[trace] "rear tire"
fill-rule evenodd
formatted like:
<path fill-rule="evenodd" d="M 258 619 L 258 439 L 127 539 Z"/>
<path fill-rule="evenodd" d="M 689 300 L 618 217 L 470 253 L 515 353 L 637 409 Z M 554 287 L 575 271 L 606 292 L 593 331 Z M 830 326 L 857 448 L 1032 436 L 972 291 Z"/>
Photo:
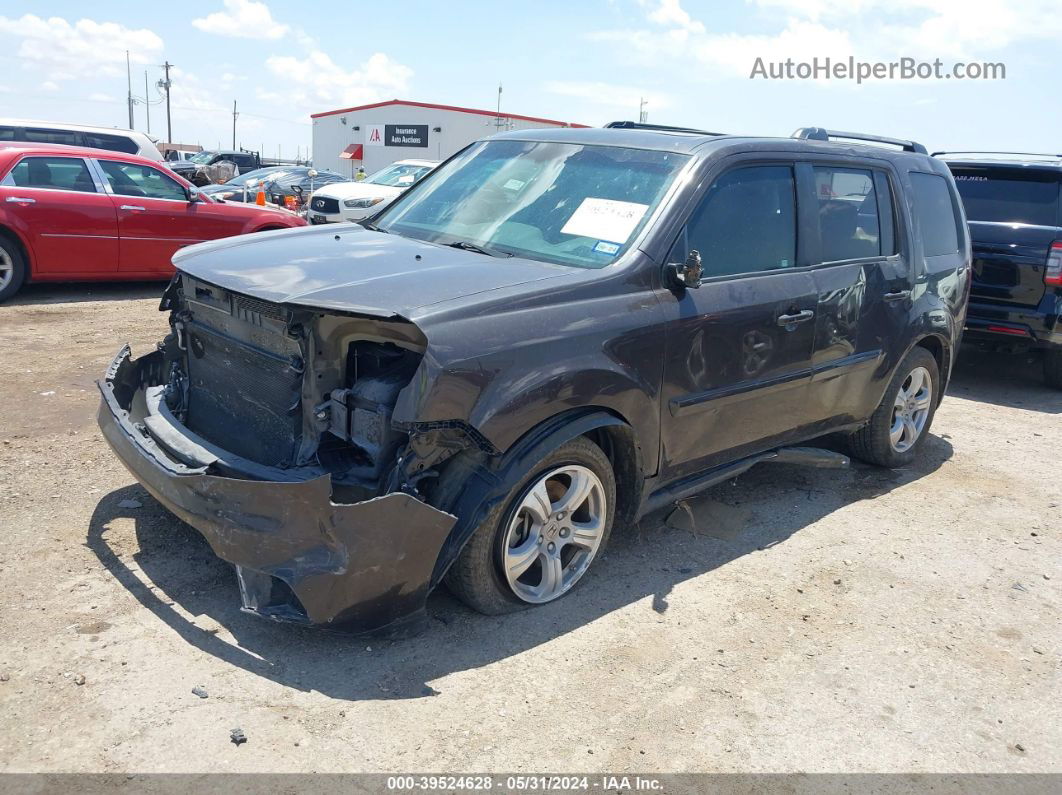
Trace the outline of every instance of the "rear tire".
<path fill-rule="evenodd" d="M 7 300 L 18 292 L 26 278 L 26 269 L 24 257 L 18 245 L 6 236 L 0 235 L 0 302 Z"/>
<path fill-rule="evenodd" d="M 1048 385 L 1057 389 L 1062 389 L 1062 350 L 1047 350 L 1044 354 L 1043 368 L 1045 381 Z"/>
<path fill-rule="evenodd" d="M 616 483 L 610 462 L 598 445 L 579 437 L 541 459 L 485 517 L 445 577 L 446 585 L 455 596 L 482 614 L 499 615 L 550 602 L 569 593 L 605 548 L 615 515 Z"/>
<path fill-rule="evenodd" d="M 903 360 L 897 368 L 880 404 L 865 426 L 848 437 L 849 448 L 852 456 L 875 465 L 892 468 L 908 465 L 916 458 L 927 437 L 939 400 L 939 370 L 934 356 L 925 348 L 915 347 Z"/>

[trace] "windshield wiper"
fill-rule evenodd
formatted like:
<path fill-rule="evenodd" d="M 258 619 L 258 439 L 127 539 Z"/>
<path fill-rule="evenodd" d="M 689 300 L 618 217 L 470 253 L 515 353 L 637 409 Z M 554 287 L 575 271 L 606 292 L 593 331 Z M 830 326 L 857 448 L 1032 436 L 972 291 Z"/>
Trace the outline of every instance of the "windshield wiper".
<path fill-rule="evenodd" d="M 384 233 L 389 233 L 389 231 L 378 226 L 371 221 L 367 220 L 357 222 L 367 230 Z"/>
<path fill-rule="evenodd" d="M 506 258 L 514 256 L 513 253 L 488 249 L 469 241 L 461 240 L 445 244 L 449 247 L 470 251 L 494 257 L 502 257 Z"/>

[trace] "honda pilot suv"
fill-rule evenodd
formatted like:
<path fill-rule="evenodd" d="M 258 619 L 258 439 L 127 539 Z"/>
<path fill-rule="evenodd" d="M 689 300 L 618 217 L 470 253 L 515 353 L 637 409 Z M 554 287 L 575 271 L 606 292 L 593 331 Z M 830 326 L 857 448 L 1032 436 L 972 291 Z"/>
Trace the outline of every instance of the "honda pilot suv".
<path fill-rule="evenodd" d="M 1062 202 L 1062 155 L 1039 155 L 1008 153 L 955 153 L 939 153 L 953 172 L 967 215 L 973 247 L 973 277 L 965 340 L 986 347 L 1018 352 L 1042 350 L 1045 379 L 1050 386 L 1062 389 Z"/>
<path fill-rule="evenodd" d="M 778 140 L 637 127 L 551 130 L 508 132 L 472 144 L 406 191 L 382 212 L 357 225 L 316 227 L 191 246 L 174 255 L 177 274 L 161 300 L 172 330 L 156 350 L 134 359 L 124 347 L 101 380 L 100 426 L 117 455 L 153 496 L 204 535 L 218 556 L 235 564 L 244 609 L 274 619 L 398 634 L 422 625 L 428 591 L 443 581 L 470 606 L 492 615 L 552 601 L 568 593 L 600 557 L 612 530 L 762 462 L 804 459 L 806 441 L 832 431 L 848 434 L 853 454 L 877 465 L 901 467 L 919 455 L 946 386 L 963 324 L 970 277 L 970 246 L 958 195 L 947 167 L 910 141 L 836 141 L 818 127 Z"/>

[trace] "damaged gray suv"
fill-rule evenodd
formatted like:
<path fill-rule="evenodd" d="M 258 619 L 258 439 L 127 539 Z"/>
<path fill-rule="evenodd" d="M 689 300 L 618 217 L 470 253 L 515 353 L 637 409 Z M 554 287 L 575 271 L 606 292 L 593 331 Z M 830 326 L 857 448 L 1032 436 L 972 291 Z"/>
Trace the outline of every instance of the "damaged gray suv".
<path fill-rule="evenodd" d="M 853 454 L 884 467 L 908 464 L 921 450 L 953 364 L 970 283 L 970 244 L 949 169 L 912 142 L 873 139 L 873 145 L 836 141 L 819 127 L 801 130 L 792 140 L 738 137 L 629 125 L 628 129 L 522 130 L 475 143 L 442 165 L 378 215 L 358 225 L 280 231 L 191 246 L 174 257 L 178 272 L 162 298 L 172 331 L 155 351 L 135 359 L 123 348 L 101 382 L 100 426 L 117 455 L 157 500 L 204 535 L 219 558 L 235 563 L 244 609 L 274 619 L 399 634 L 422 626 L 427 594 L 441 582 L 478 611 L 500 613 L 555 600 L 568 592 L 600 557 L 612 529 L 765 461 L 823 461 L 801 443 L 828 432 L 848 433 Z"/>

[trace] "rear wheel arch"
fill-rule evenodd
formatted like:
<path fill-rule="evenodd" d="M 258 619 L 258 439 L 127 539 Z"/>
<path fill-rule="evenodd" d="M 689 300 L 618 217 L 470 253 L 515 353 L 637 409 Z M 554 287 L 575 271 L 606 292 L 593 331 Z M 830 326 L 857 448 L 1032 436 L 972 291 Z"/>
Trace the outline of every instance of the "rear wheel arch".
<path fill-rule="evenodd" d="M 940 403 L 949 380 L 950 372 L 950 344 L 937 334 L 929 334 L 917 340 L 911 348 L 920 347 L 926 349 L 934 358 L 937 364 L 940 381 L 940 388 L 936 397 L 936 403 Z"/>
<path fill-rule="evenodd" d="M 17 246 L 26 266 L 27 273 L 26 274 L 28 280 L 32 273 L 33 267 L 33 260 L 30 250 L 28 246 L 19 233 L 9 226 L 5 224 L 0 223 L 0 236 L 7 239 Z"/>
<path fill-rule="evenodd" d="M 0 270 L 0 301 L 6 300 L 14 296 L 28 279 L 31 271 L 30 260 L 28 253 L 28 248 L 15 232 L 4 226 L 0 225 L 0 245 L 3 249 L 3 256 L 0 262 L 3 266 Z"/>

